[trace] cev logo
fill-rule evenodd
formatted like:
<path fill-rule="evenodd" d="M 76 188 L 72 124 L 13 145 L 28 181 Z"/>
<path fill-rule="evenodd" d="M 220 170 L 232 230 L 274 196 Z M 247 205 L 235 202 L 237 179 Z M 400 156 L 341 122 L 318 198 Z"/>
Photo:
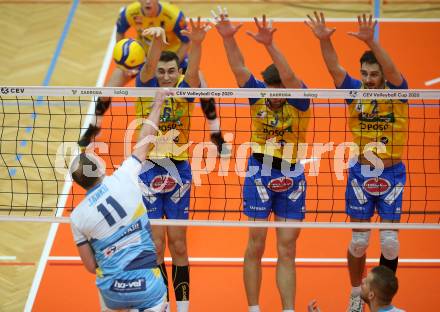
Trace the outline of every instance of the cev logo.
<path fill-rule="evenodd" d="M 2 87 L 1 89 L 1 93 L 4 94 L 23 94 L 24 92 L 24 88 L 10 88 L 10 89 L 6 87 Z"/>

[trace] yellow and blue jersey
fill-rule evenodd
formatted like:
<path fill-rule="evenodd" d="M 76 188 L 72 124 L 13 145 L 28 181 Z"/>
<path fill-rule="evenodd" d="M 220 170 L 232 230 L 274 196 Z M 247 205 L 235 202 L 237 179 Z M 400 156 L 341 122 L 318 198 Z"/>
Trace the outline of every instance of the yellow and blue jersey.
<path fill-rule="evenodd" d="M 159 123 L 159 129 L 161 132 L 161 144 L 156 145 L 152 144 L 152 148 L 148 154 L 148 158 L 152 159 L 171 158 L 178 160 L 189 160 L 188 148 L 184 147 L 189 141 L 190 117 L 194 108 L 194 98 L 168 98 L 163 102 Z M 153 98 L 138 98 L 135 103 L 136 114 L 137 118 L 147 118 L 152 108 Z M 141 83 L 139 74 L 136 79 L 136 87 L 160 87 L 157 78 L 154 78 L 145 83 Z M 190 87 L 182 74 L 175 88 L 188 88 Z"/>
<path fill-rule="evenodd" d="M 382 142 L 386 147 L 386 153 L 377 153 L 377 149 L 373 147 L 372 151 L 376 153 L 379 158 L 384 159 L 400 159 L 406 144 L 408 129 L 408 105 L 407 100 L 385 99 L 381 99 L 373 100 L 369 99 L 355 100 L 345 99 L 348 105 L 349 117 L 349 126 L 352 133 L 354 142 L 359 146 L 359 152 L 363 155 L 366 143 Z M 361 81 L 353 78 L 347 74 L 342 84 L 337 88 L 344 89 L 364 89 L 365 87 Z M 394 86 L 386 80 L 385 89 L 408 89 L 407 81 L 404 78 L 401 86 Z"/>
<path fill-rule="evenodd" d="M 283 158 L 283 152 L 286 144 L 294 146 L 291 152 L 286 153 L 285 157 L 290 158 L 292 163 L 296 163 L 298 143 L 305 143 L 308 124 L 310 117 L 310 109 L 309 111 L 310 100 L 306 99 L 287 99 L 285 104 L 279 110 L 273 110 L 268 107 L 266 98 L 259 99 L 249 99 L 251 106 L 252 129 L 251 140 L 253 144 L 253 152 L 258 153 L 267 154 L 274 157 Z M 265 83 L 256 79 L 252 74 L 249 79 L 242 88 L 267 88 Z M 280 147 L 273 149 L 269 146 L 272 142 Z"/>
<path fill-rule="evenodd" d="M 187 27 L 185 17 L 182 11 L 176 6 L 166 2 L 159 2 L 159 11 L 157 16 L 153 17 L 147 17 L 143 15 L 141 4 L 138 2 L 134 2 L 123 9 L 120 15 L 116 25 L 118 33 L 123 34 L 131 27 L 136 27 L 137 39 L 140 42 L 147 53 L 153 37 L 148 37 L 142 36 L 143 30 L 152 27 L 160 27 L 164 29 L 166 34 L 168 44 L 166 50 L 174 52 L 177 52 L 182 43 L 188 43 L 190 39 L 179 32 Z"/>

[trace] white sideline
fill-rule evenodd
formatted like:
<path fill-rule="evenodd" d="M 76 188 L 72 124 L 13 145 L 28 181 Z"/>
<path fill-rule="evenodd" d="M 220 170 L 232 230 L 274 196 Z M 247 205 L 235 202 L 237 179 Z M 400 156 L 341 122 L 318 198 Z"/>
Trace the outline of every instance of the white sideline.
<path fill-rule="evenodd" d="M 16 260 L 16 256 L 0 256 L 0 261 L 14 261 Z"/>
<path fill-rule="evenodd" d="M 49 232 L 48 237 L 45 243 L 31 287 L 24 310 L 26 312 L 31 312 L 41 281 L 49 256 L 57 231 L 59 223 L 52 223 Z M 96 87 L 103 87 L 105 80 L 112 58 L 112 53 L 115 43 L 116 27 L 114 27 L 112 35 L 107 47 L 107 49 L 99 75 L 96 83 Z M 72 186 L 71 180 L 66 175 L 65 182 L 62 193 L 58 200 L 56 217 L 60 217 L 62 216 L 68 195 Z M 87 116 L 84 121 L 83 128 L 90 123 L 93 117 L 94 107 L 94 100 L 89 105 Z"/>
<path fill-rule="evenodd" d="M 205 257 L 189 257 L 189 262 L 192 263 L 243 263 L 244 259 L 239 257 L 237 258 Z M 344 258 L 296 258 L 295 262 L 298 263 L 346 263 L 348 259 Z M 399 258 L 399 263 L 412 263 L 435 264 L 440 263 L 440 259 L 431 258 L 427 259 L 426 258 L 414 259 L 410 258 L 404 259 Z M 47 259 L 50 261 L 81 261 L 80 257 L 74 256 L 51 256 Z M 277 263 L 277 258 L 262 258 L 262 263 Z M 378 263 L 380 259 L 376 258 L 369 258 L 365 260 L 368 263 Z M 169 257 L 165 257 L 165 262 L 171 262 L 173 258 Z"/>
<path fill-rule="evenodd" d="M 435 84 L 440 83 L 440 77 L 433 79 L 425 82 L 426 87 L 427 86 L 430 86 Z"/>

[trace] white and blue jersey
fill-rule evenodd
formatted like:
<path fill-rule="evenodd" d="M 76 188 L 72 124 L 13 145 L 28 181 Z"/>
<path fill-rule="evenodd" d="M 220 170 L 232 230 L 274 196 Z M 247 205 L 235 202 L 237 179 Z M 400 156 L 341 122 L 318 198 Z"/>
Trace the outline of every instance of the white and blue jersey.
<path fill-rule="evenodd" d="M 96 283 L 107 307 L 111 309 L 145 309 L 156 306 L 161 303 L 166 292 L 165 286 L 156 262 L 155 246 L 152 240 L 150 224 L 142 198 L 142 194 L 138 184 L 138 177 L 141 167 L 140 161 L 134 157 L 130 157 L 110 176 L 105 177 L 101 184 L 88 191 L 86 198 L 76 207 L 71 216 L 71 225 L 75 241 L 78 246 L 88 243 L 93 249 L 98 267 L 96 271 Z"/>

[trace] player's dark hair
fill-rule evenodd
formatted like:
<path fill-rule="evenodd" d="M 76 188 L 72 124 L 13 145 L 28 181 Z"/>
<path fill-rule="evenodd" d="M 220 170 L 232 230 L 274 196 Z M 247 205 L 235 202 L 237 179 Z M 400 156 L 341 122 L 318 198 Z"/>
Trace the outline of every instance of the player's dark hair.
<path fill-rule="evenodd" d="M 374 54 L 371 50 L 370 50 L 364 52 L 360 59 L 360 65 L 363 66 L 361 65 L 365 63 L 370 64 L 378 64 L 382 71 L 382 68 L 380 64 L 376 58 Z"/>
<path fill-rule="evenodd" d="M 179 59 L 176 53 L 175 53 L 171 51 L 163 51 L 161 54 L 159 61 L 164 62 L 166 62 L 175 61 L 178 67 L 179 67 Z"/>
<path fill-rule="evenodd" d="M 95 160 L 91 157 L 87 156 L 86 153 L 82 153 L 76 157 L 73 161 L 70 170 L 71 175 L 73 180 L 82 187 L 87 190 L 94 186 L 97 181 L 100 177 L 97 173 L 98 167 Z"/>
<path fill-rule="evenodd" d="M 275 65 L 276 64 L 271 64 L 261 73 L 264 81 L 267 85 L 280 85 L 282 82 L 280 77 L 279 72 Z"/>
<path fill-rule="evenodd" d="M 397 293 L 398 289 L 398 280 L 394 272 L 390 269 L 384 266 L 377 266 L 372 269 L 371 272 L 373 274 L 373 278 L 370 283 L 370 287 L 375 293 L 379 300 L 381 304 L 386 305 L 391 304 L 393 297 Z"/>

